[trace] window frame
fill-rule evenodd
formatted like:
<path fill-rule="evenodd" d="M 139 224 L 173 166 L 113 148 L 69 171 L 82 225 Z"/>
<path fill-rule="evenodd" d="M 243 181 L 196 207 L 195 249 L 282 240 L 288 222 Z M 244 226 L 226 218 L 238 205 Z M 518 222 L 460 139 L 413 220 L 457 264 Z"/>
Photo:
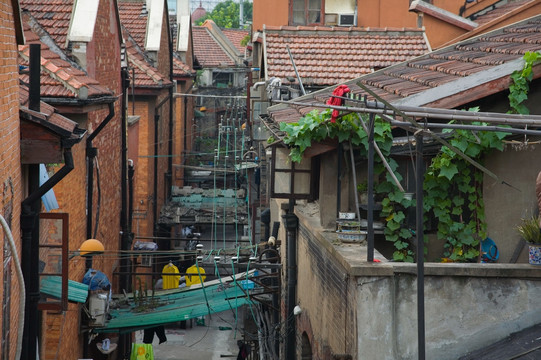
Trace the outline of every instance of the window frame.
<path fill-rule="evenodd" d="M 308 22 L 309 16 L 308 18 L 309 11 L 308 7 L 311 0 L 304 0 L 304 24 L 295 23 L 294 20 L 293 8 L 293 4 L 295 0 L 289 0 L 289 26 L 311 26 L 324 25 L 325 19 L 325 0 L 320 0 L 321 4 L 320 11 L 320 18 L 319 22 L 312 23 Z M 301 1 L 303 0 L 296 0 Z"/>

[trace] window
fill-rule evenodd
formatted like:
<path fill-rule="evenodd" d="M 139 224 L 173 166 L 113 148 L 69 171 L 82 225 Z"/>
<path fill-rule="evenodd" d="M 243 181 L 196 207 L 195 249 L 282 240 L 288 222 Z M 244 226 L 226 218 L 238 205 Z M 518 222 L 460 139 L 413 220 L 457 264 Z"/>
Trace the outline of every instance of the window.
<path fill-rule="evenodd" d="M 290 21 L 291 25 L 309 25 L 322 24 L 323 15 L 322 11 L 324 8 L 324 0 L 292 0 L 290 6 Z"/>

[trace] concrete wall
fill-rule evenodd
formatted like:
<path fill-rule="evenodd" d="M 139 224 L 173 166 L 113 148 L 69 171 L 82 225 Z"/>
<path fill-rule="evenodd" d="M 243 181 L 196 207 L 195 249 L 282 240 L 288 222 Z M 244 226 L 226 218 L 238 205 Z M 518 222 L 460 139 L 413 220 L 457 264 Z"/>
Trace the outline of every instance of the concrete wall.
<path fill-rule="evenodd" d="M 317 208 L 314 204 L 298 205 L 294 208 L 300 223 L 297 235 L 297 303 L 302 309 L 301 315 L 296 318 L 297 352 L 299 357 L 303 334 L 308 337 L 314 358 L 329 359 L 349 354 L 354 359 L 417 359 L 417 291 L 416 264 L 386 262 L 366 263 L 366 246 L 338 243 L 334 232 L 326 231 L 318 225 Z M 538 284 L 541 268 L 525 264 L 479 264 L 425 263 L 425 346 L 427 359 L 455 359 L 464 354 L 491 344 L 511 334 L 539 323 L 541 315 L 537 310 L 541 289 Z M 285 256 L 285 234 L 281 233 L 281 255 Z M 283 261 L 282 276 L 286 276 L 287 264 Z M 287 287 L 284 280 L 282 297 Z M 273 214 L 280 215 L 275 207 Z M 382 259 L 376 251 L 375 257 Z"/>
<path fill-rule="evenodd" d="M 530 217 L 538 213 L 537 200 L 535 193 L 535 184 L 537 176 L 541 169 L 539 159 L 541 155 L 541 144 L 532 144 L 522 149 L 509 144 L 503 152 L 495 152 L 486 158 L 486 166 L 492 171 L 514 187 L 504 185 L 485 175 L 483 194 L 485 205 L 485 213 L 489 231 L 488 235 L 495 241 L 500 251 L 500 262 L 509 262 L 521 240 L 516 228 L 522 218 Z M 519 262 L 527 262 L 527 247 L 520 252 Z"/>
<path fill-rule="evenodd" d="M 440 264 L 428 263 L 425 268 L 425 295 L 426 359 L 455 359 L 467 352 L 481 348 L 502 339 L 512 333 L 534 325 L 541 321 L 541 315 L 538 311 L 538 299 L 541 294 L 536 277 L 540 269 L 533 270 L 529 265 L 480 265 Z M 415 274 L 415 264 L 404 264 L 404 268 L 396 267 L 391 277 L 368 276 L 357 278 L 357 289 L 358 359 L 417 359 L 417 280 Z M 461 272 L 468 268 L 468 273 Z"/>

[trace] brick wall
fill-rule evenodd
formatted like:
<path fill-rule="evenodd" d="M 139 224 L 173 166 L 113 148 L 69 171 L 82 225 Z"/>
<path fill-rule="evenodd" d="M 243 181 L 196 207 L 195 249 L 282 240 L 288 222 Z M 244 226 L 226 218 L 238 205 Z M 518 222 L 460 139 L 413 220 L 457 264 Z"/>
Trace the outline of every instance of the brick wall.
<path fill-rule="evenodd" d="M 312 236 L 310 230 L 301 225 L 298 232 L 298 272 L 297 301 L 302 309 L 302 315 L 297 320 L 297 354 L 300 355 L 303 332 L 306 332 L 312 346 L 312 351 L 315 358 L 330 359 L 336 355 L 348 354 L 354 355 L 356 351 L 356 310 L 356 283 L 350 279 L 342 265 L 334 261 L 326 255 L 327 250 L 319 247 L 318 243 L 312 240 Z"/>
<path fill-rule="evenodd" d="M 153 117 L 150 112 L 154 104 L 147 101 L 137 101 L 135 105 L 135 114 L 141 116 L 138 123 L 139 129 L 138 156 L 136 163 L 134 178 L 134 213 L 133 226 L 132 230 L 136 236 L 152 236 L 153 226 L 153 215 L 152 200 L 150 197 L 153 193 L 153 175 L 154 163 L 153 158 L 148 157 L 154 152 L 154 132 Z"/>
<path fill-rule="evenodd" d="M 0 5 L 0 56 L 2 60 L 0 64 L 0 89 L 2 96 L 0 96 L 0 213 L 9 224 L 20 255 L 20 206 L 22 199 L 22 179 L 20 159 L 19 122 L 19 101 L 18 97 L 19 91 L 17 65 L 17 47 L 16 43 L 11 2 L 3 1 Z M 10 310 L 6 313 L 0 312 L 0 334 L 6 333 L 2 330 L 9 330 L 9 359 L 15 359 L 18 317 L 19 313 L 19 285 L 15 273 L 12 260 L 9 264 L 11 271 L 11 291 Z M 2 260 L 0 268 L 0 279 L 4 278 L 4 261 L 8 260 L 4 257 L 2 248 Z M 2 329 L 2 324 L 5 316 L 9 316 L 10 329 Z M 0 240 L 4 245 L 7 241 L 7 236 L 0 226 Z M 0 284 L 0 300 L 4 297 L 5 293 L 2 280 Z"/>
<path fill-rule="evenodd" d="M 120 101 L 115 102 L 115 115 L 94 140 L 92 145 L 98 148 L 99 184 L 101 195 L 99 207 L 99 222 L 96 237 L 104 244 L 106 253 L 114 255 L 119 248 L 121 199 L 120 175 L 121 171 L 121 114 Z M 93 40 L 87 48 L 88 73 L 113 92 L 115 96 L 121 96 L 120 65 L 120 46 L 115 11 L 114 0 L 100 2 Z M 75 168 L 54 188 L 61 212 L 68 212 L 70 217 L 70 250 L 78 249 L 80 245 L 86 238 L 86 196 L 87 176 L 85 150 L 86 138 L 74 147 L 73 151 Z M 83 338 L 79 331 L 80 326 L 79 321 L 80 311 L 78 305 L 70 304 L 69 310 L 63 315 L 43 312 L 42 335 L 43 346 L 41 355 L 43 359 L 55 359 L 57 348 L 59 352 L 58 358 L 74 359 L 82 357 Z M 104 107 L 88 113 L 86 117 L 65 113 L 68 118 L 77 118 L 82 128 L 86 127 L 90 135 L 108 115 L 109 110 Z M 92 267 L 104 272 L 114 284 L 119 282 L 112 275 L 118 262 L 115 256 L 94 256 Z M 82 281 L 85 270 L 85 259 L 80 257 L 76 257 L 69 261 L 70 280 Z M 94 176 L 93 230 L 98 212 L 98 195 L 97 172 Z"/>

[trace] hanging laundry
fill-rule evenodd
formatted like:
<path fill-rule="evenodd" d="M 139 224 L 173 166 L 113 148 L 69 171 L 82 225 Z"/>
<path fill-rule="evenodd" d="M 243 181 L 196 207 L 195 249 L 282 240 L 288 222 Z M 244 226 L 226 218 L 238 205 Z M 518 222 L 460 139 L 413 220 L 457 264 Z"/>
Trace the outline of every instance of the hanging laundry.
<path fill-rule="evenodd" d="M 164 275 L 162 274 L 163 288 L 164 290 L 178 288 L 179 284 L 180 277 L 178 268 L 170 261 L 168 264 L 163 267 L 162 272 L 162 273 L 166 274 L 178 274 L 176 275 Z"/>
<path fill-rule="evenodd" d="M 340 85 L 333 91 L 332 95 L 326 104 L 329 105 L 338 106 L 342 106 L 344 102 L 344 99 L 341 99 L 334 96 L 343 97 L 348 93 L 350 93 L 350 88 L 346 85 Z M 333 110 L 332 113 L 331 118 L 331 122 L 335 124 L 337 118 L 339 114 L 339 110 Z"/>
<path fill-rule="evenodd" d="M 132 343 L 132 348 L 130 360 L 154 360 L 153 348 L 151 344 L 138 344 L 134 343 L 133 345 Z"/>
<path fill-rule="evenodd" d="M 186 272 L 186 286 L 192 286 L 190 285 L 201 283 L 201 280 L 205 281 L 206 277 L 204 268 L 198 267 L 197 265 L 193 265 L 187 269 Z M 201 275 L 201 279 L 200 277 L 199 275 Z"/>

